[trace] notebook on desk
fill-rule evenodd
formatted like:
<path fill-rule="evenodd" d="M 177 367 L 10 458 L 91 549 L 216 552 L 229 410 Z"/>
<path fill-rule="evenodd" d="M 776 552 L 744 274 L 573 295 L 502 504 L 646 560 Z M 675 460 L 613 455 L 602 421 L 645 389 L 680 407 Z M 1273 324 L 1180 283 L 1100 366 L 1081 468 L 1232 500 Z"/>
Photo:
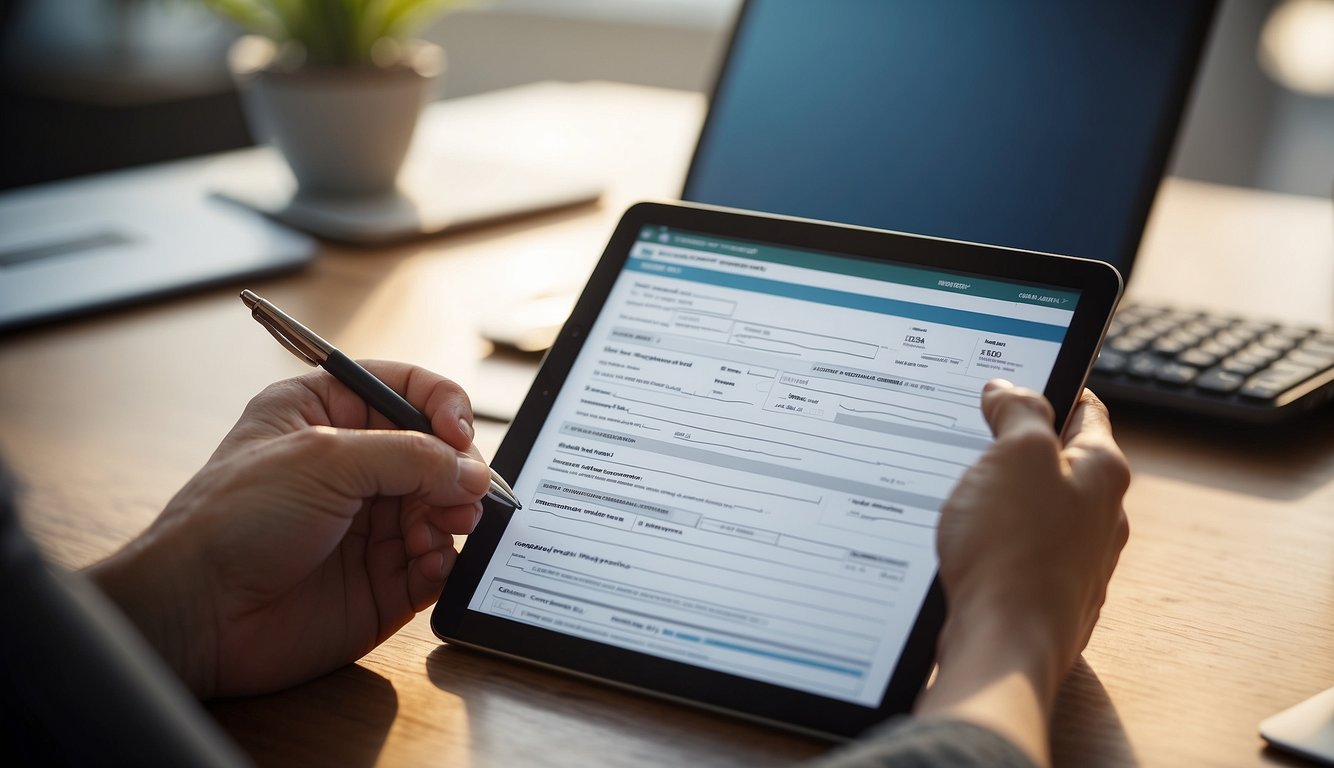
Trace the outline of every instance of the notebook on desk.
<path fill-rule="evenodd" d="M 1115 265 L 1129 282 L 1142 232 L 1169 156 L 1216 5 L 1212 0 L 1068 4 L 1027 2 L 946 7 L 932 0 L 886 3 L 863 0 L 811 6 L 774 0 L 749 0 L 741 11 L 681 197 L 702 202 L 1099 259 Z M 1090 383 L 1103 396 L 1231 420 L 1264 423 L 1289 418 L 1334 397 L 1334 334 L 1158 305 L 1133 308 L 1115 325 Z"/>

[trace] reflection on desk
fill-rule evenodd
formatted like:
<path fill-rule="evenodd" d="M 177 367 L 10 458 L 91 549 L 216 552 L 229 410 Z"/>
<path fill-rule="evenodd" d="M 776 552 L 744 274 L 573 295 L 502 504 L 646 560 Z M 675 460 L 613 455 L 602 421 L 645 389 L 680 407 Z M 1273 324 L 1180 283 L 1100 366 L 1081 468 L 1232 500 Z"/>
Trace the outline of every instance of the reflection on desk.
<path fill-rule="evenodd" d="M 1066 683 L 1056 716 L 1055 755 L 1065 765 L 1230 765 L 1270 763 L 1256 731 L 1259 720 L 1334 684 L 1334 418 L 1326 413 L 1300 429 L 1264 441 L 1127 412 L 1117 414 L 1117 433 L 1137 473 L 1126 503 L 1133 533 L 1084 661 Z M 476 330 L 483 309 L 513 297 L 562 293 L 582 284 L 621 211 L 636 199 L 675 196 L 702 116 L 704 99 L 696 94 L 605 84 L 544 84 L 447 103 L 442 124 L 474 156 L 575 166 L 611 180 L 602 204 L 373 252 L 326 247 L 315 265 L 301 274 L 250 285 L 310 324 L 351 355 L 409 360 L 459 378 L 478 402 L 513 409 L 535 370 L 531 359 L 492 356 Z M 26 484 L 25 522 L 55 561 L 81 566 L 107 554 L 146 525 L 209 454 L 249 398 L 268 382 L 304 371 L 237 308 L 231 288 L 11 335 L 0 341 L 0 448 Z M 356 665 L 284 693 L 210 705 L 224 726 L 260 764 L 312 763 L 470 765 L 789 765 L 828 747 L 803 738 L 438 644 L 424 614 Z M 1168 179 L 1163 187 L 1130 294 L 1178 299 L 1185 284 L 1193 301 L 1328 326 L 1334 318 L 1334 260 L 1329 253 L 1329 203 Z M 478 423 L 478 445 L 489 454 L 503 436 L 503 423 Z M 199 338 L 234 353 L 225 357 L 193 354 Z M 499 273 L 514 293 L 488 291 Z M 1284 248 L 1256 251 L 1277 237 Z"/>

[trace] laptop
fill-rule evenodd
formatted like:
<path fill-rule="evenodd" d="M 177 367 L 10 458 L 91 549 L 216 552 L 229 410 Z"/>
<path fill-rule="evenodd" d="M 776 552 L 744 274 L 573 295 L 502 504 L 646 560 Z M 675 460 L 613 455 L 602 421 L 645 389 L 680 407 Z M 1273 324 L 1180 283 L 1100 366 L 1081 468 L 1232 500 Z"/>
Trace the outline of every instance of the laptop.
<path fill-rule="evenodd" d="M 926 0 L 833 0 L 821 3 L 750 0 L 742 6 L 681 197 L 686 200 L 1104 260 L 1130 279 L 1144 225 L 1165 169 L 1214 14 L 1214 0 L 1071 3 L 1043 0 L 952 4 Z M 1293 417 L 1334 397 L 1334 336 L 1315 328 L 1291 328 L 1161 306 L 1123 309 L 1090 381 L 1102 396 L 1231 421 L 1269 423 Z"/>
<path fill-rule="evenodd" d="M 208 195 L 202 170 L 211 161 L 195 159 L 35 186 L 0 194 L 0 332 L 158 297 L 301 268 L 314 260 L 318 247 L 312 239 L 266 219 L 259 214 Z"/>

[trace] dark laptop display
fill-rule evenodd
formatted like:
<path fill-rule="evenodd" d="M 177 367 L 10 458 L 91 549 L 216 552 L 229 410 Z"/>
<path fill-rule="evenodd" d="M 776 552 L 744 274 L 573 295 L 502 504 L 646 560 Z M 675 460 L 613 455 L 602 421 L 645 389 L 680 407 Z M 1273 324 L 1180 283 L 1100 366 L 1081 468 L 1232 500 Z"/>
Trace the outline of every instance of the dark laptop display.
<path fill-rule="evenodd" d="M 682 196 L 686 200 L 1097 259 L 1112 263 L 1128 281 L 1150 207 L 1162 178 L 1215 9 L 1214 0 L 823 0 L 748 0 L 740 14 Z M 1182 307 L 1140 304 L 1120 310 L 1088 381 L 1104 397 L 1228 421 L 1266 424 L 1289 421 L 1334 399 L 1334 332 Z"/>
<path fill-rule="evenodd" d="M 1116 265 L 1127 278 L 1156 187 L 1163 173 L 1213 10 L 1213 0 L 1074 2 L 1059 0 L 942 3 L 937 0 L 832 0 L 816 3 L 781 0 L 752 0 L 743 8 L 682 197 L 689 200 L 1100 259 Z"/>

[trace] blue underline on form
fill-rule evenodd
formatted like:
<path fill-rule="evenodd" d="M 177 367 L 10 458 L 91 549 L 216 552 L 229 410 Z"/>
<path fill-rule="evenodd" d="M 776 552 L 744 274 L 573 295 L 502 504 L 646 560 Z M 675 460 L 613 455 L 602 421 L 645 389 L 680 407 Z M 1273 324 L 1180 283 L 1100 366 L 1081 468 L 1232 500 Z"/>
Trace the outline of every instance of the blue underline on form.
<path fill-rule="evenodd" d="M 806 658 L 773 652 L 754 647 L 731 643 L 710 638 L 706 639 L 693 635 L 677 633 L 672 630 L 664 629 L 662 634 L 681 640 L 699 643 L 776 659 L 804 665 L 854 677 L 860 678 L 864 676 L 864 671 L 835 665 Z"/>

